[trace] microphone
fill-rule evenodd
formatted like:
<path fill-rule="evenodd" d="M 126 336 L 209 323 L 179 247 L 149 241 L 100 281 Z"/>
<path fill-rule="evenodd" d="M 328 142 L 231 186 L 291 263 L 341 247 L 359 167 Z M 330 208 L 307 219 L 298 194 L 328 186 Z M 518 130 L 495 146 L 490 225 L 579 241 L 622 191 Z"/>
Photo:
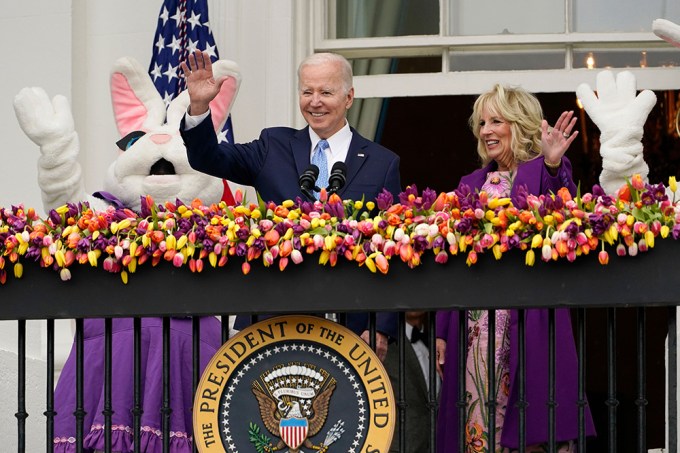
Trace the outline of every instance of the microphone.
<path fill-rule="evenodd" d="M 346 183 L 346 179 L 347 167 L 345 163 L 339 161 L 334 164 L 331 170 L 329 177 L 329 182 L 328 191 L 329 195 L 334 193 L 343 188 Z"/>
<path fill-rule="evenodd" d="M 315 183 L 319 173 L 319 168 L 315 165 L 312 164 L 301 174 L 298 181 L 300 188 L 301 192 L 308 197 L 312 201 L 316 199 L 312 192 L 315 188 Z"/>

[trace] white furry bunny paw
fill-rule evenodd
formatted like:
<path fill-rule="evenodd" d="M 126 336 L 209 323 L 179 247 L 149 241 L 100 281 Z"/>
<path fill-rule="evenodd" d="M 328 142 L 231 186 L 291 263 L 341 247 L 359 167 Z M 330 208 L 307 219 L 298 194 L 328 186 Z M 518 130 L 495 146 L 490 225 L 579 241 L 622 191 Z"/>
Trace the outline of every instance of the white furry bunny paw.
<path fill-rule="evenodd" d="M 600 184 L 606 193 L 613 194 L 634 174 L 640 174 L 646 182 L 649 169 L 643 157 L 643 149 L 641 141 L 643 134 L 643 127 L 650 112 L 656 102 L 656 96 L 651 90 L 645 90 L 637 94 L 635 76 L 629 71 L 620 72 L 615 78 L 611 71 L 606 70 L 598 73 L 596 81 L 597 85 L 597 94 L 586 84 L 579 85 L 576 92 L 589 116 L 600 130 L 600 153 L 602 157 L 602 171 L 600 177 Z"/>
<path fill-rule="evenodd" d="M 676 47 L 680 47 L 680 25 L 674 23 L 670 21 L 663 19 L 657 19 L 653 21 L 652 30 L 656 35 L 665 40 Z"/>

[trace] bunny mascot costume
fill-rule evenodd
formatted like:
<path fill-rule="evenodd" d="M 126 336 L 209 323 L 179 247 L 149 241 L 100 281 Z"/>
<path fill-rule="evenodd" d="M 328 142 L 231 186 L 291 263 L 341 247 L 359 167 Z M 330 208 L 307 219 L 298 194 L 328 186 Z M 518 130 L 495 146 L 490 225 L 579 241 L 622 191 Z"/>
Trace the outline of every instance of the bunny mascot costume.
<path fill-rule="evenodd" d="M 121 139 L 118 143 L 121 153 L 110 166 L 103 182 L 103 191 L 92 195 L 86 195 L 78 157 L 79 145 L 68 103 L 63 96 L 57 96 L 51 101 L 41 88 L 25 88 L 14 98 L 15 113 L 25 134 L 40 147 L 39 183 L 46 212 L 69 202 L 87 201 L 94 210 L 103 210 L 112 205 L 139 210 L 142 196 L 150 195 L 156 203 L 180 200 L 188 203 L 198 198 L 205 204 L 219 202 L 224 195 L 229 196 L 228 186 L 221 180 L 191 169 L 179 131 L 179 123 L 188 106 L 188 93 L 183 92 L 166 107 L 145 69 L 133 59 L 123 58 L 115 62 L 110 81 L 113 111 Z M 170 431 L 163 434 L 161 411 L 163 399 L 162 376 L 163 352 L 162 319 L 146 318 L 142 320 L 141 343 L 141 426 L 139 452 L 161 452 L 165 435 L 169 436 L 170 452 L 192 453 L 192 407 L 193 403 L 192 362 L 192 321 L 188 318 L 172 318 L 170 338 Z M 133 320 L 128 318 L 113 319 L 112 360 L 112 452 L 134 452 L 133 419 L 134 399 Z M 104 450 L 104 319 L 87 319 L 84 323 L 84 378 L 83 382 L 84 430 L 83 450 L 87 452 Z M 76 361 L 74 344 L 55 388 L 54 452 L 61 453 L 76 451 Z M 226 120 L 240 84 L 240 75 L 234 62 L 219 61 L 214 64 L 216 77 L 228 76 L 220 94 L 211 105 L 214 127 L 220 131 Z M 214 316 L 200 319 L 200 366 L 201 372 L 221 345 L 221 324 Z"/>

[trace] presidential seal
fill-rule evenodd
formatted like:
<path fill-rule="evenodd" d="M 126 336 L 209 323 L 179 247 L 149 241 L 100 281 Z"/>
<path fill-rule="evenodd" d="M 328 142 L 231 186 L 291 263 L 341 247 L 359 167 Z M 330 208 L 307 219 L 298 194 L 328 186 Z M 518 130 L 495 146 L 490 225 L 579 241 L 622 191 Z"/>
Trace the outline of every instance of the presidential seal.
<path fill-rule="evenodd" d="M 282 316 L 268 319 L 244 329 L 223 345 L 207 366 L 198 387 L 194 404 L 194 442 L 200 452 L 217 452 L 362 453 L 387 453 L 391 442 L 395 419 L 394 397 L 388 376 L 380 361 L 367 344 L 350 330 L 334 322 L 312 316 Z"/>

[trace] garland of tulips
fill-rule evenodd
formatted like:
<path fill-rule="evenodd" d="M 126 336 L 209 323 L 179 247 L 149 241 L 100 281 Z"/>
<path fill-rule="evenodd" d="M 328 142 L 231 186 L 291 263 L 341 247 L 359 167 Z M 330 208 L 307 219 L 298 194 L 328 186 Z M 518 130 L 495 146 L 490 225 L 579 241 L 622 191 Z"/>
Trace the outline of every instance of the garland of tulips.
<path fill-rule="evenodd" d="M 16 279 L 23 275 L 23 261 L 37 261 L 41 267 L 57 270 L 62 280 L 71 280 L 71 268 L 77 264 L 101 267 L 106 271 L 119 274 L 124 284 L 140 265 L 156 266 L 162 261 L 200 273 L 206 265 L 223 268 L 231 259 L 240 262 L 243 275 L 250 272 L 252 262 L 261 261 L 265 267 L 276 266 L 282 271 L 291 263 L 298 264 L 306 259 L 316 259 L 319 264 L 334 266 L 340 258 L 355 262 L 373 272 L 388 273 L 391 260 L 396 259 L 416 268 L 428 253 L 439 263 L 446 263 L 451 256 L 463 255 L 468 266 L 475 264 L 480 254 L 491 253 L 497 260 L 510 250 L 517 249 L 524 253 L 526 266 L 534 266 L 537 256 L 544 261 L 563 259 L 573 261 L 581 255 L 597 252 L 600 264 L 607 265 L 612 247 L 619 256 L 634 255 L 654 247 L 657 236 L 680 238 L 680 204 L 668 197 L 666 186 L 645 184 L 638 174 L 614 196 L 606 195 L 598 185 L 589 193 L 572 197 L 565 188 L 550 196 L 528 194 L 520 188 L 517 207 L 507 198 L 489 198 L 485 192 L 474 192 L 465 186 L 448 193 L 437 193 L 430 189 L 421 192 L 411 185 L 395 199 L 385 190 L 373 202 L 342 200 L 335 194 L 329 196 L 323 191 L 319 201 L 288 200 L 279 205 L 271 202 L 246 203 L 238 191 L 235 207 L 222 203 L 206 206 L 196 199 L 190 205 L 179 202 L 156 205 L 150 197 L 143 197 L 141 212 L 111 207 L 104 211 L 94 212 L 87 203 L 68 204 L 51 211 L 46 218 L 40 218 L 32 208 L 13 206 L 9 209 L 0 208 L 0 283 L 6 283 L 9 267 Z M 670 192 L 675 193 L 677 184 L 674 177 L 668 180 Z"/>

